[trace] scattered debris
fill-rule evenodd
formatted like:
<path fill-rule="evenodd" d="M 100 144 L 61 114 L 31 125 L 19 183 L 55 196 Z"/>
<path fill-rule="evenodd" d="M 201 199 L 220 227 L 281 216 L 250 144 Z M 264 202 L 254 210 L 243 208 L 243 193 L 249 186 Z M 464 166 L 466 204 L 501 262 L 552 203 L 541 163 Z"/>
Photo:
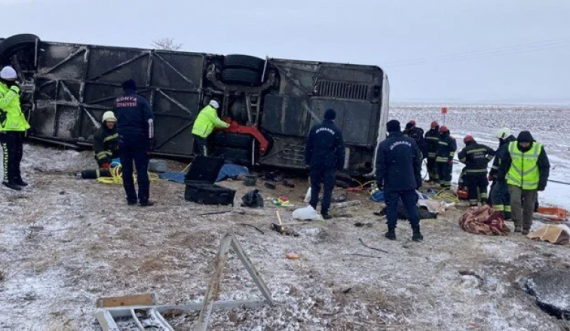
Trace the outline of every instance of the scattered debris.
<path fill-rule="evenodd" d="M 0 270 L 0 281 L 3 281 L 5 279 L 5 275 L 4 275 L 3 271 Z"/>
<path fill-rule="evenodd" d="M 321 217 L 318 213 L 312 206 L 308 205 L 308 206 L 301 208 L 299 208 L 293 211 L 292 216 L 294 219 L 303 220 L 316 221 L 321 219 Z"/>
<path fill-rule="evenodd" d="M 479 279 L 479 280 L 483 280 L 484 279 L 473 271 L 469 270 L 460 270 L 459 273 L 460 275 L 465 276 L 472 276 Z"/>
<path fill-rule="evenodd" d="M 251 224 L 243 223 L 238 223 L 239 225 L 248 226 L 255 228 L 256 230 L 262 234 L 264 234 L 264 231 L 263 231 L 259 228 Z"/>
<path fill-rule="evenodd" d="M 348 194 L 346 193 L 344 193 L 339 196 L 333 196 L 332 198 L 332 202 L 337 203 L 345 202 L 348 198 Z"/>
<path fill-rule="evenodd" d="M 242 198 L 242 202 L 241 207 L 258 208 L 263 208 L 264 206 L 264 202 L 262 197 L 259 193 L 259 190 L 255 189 L 245 194 Z"/>
<path fill-rule="evenodd" d="M 276 189 L 276 184 L 277 183 L 268 181 L 266 182 L 265 182 L 264 186 L 267 188 L 272 189 Z"/>
<path fill-rule="evenodd" d="M 524 289 L 531 295 L 535 297 L 538 305 L 545 312 L 559 319 L 570 320 L 570 272 L 567 270 L 553 270 L 549 270 L 537 272 L 529 275 L 524 284 Z"/>
<path fill-rule="evenodd" d="M 386 253 L 390 253 L 389 252 L 378 248 L 372 247 L 364 243 L 364 242 L 360 237 L 359 240 L 363 246 L 367 247 L 367 248 L 375 250 Z"/>
<path fill-rule="evenodd" d="M 140 294 L 132 295 L 117 297 L 110 297 L 98 298 L 96 302 L 96 308 L 104 308 L 126 306 L 143 306 L 156 305 L 156 296 L 153 294 L 147 293 L 145 294 Z"/>
<path fill-rule="evenodd" d="M 555 244 L 566 245 L 570 240 L 570 234 L 561 226 L 548 224 L 543 226 L 538 230 L 528 234 L 527 237 L 531 239 L 549 242 Z"/>
<path fill-rule="evenodd" d="M 42 226 L 30 226 L 29 229 L 33 231 L 40 231 L 44 230 L 44 227 Z"/>
<path fill-rule="evenodd" d="M 293 260 L 295 260 L 299 258 L 299 256 L 297 254 L 293 253 L 287 253 L 286 256 L 286 258 Z"/>
<path fill-rule="evenodd" d="M 295 188 L 295 185 L 294 184 L 287 181 L 288 180 L 283 180 L 282 185 L 289 188 Z"/>
<path fill-rule="evenodd" d="M 359 227 L 365 227 L 363 226 L 372 227 L 373 225 L 373 223 L 369 223 L 371 222 L 367 223 L 357 222 L 354 225 L 354 226 Z"/>
<path fill-rule="evenodd" d="M 382 257 L 369 255 L 364 254 L 355 253 L 351 254 L 346 254 L 349 255 L 354 256 L 367 257 L 372 258 L 376 258 L 380 259 Z"/>
<path fill-rule="evenodd" d="M 344 290 L 342 290 L 343 295 L 344 294 L 348 294 L 352 289 L 351 287 L 349 288 L 348 288 Z"/>
<path fill-rule="evenodd" d="M 246 175 L 244 179 L 244 185 L 247 186 L 255 186 L 257 181 L 257 176 L 253 175 Z"/>

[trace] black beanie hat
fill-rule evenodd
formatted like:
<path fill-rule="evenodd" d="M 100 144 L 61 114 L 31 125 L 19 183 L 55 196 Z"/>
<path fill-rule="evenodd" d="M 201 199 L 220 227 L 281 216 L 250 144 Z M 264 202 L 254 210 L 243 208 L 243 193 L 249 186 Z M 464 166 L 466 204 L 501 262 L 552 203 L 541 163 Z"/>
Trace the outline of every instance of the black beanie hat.
<path fill-rule="evenodd" d="M 517 138 L 517 142 L 530 142 L 528 143 L 534 142 L 534 138 L 533 137 L 529 131 L 521 131 L 518 136 Z"/>
<path fill-rule="evenodd" d="M 397 120 L 391 120 L 387 123 L 386 127 L 388 132 L 400 132 L 401 130 L 400 122 Z"/>
<path fill-rule="evenodd" d="M 137 88 L 136 85 L 135 81 L 132 79 L 130 79 L 122 83 L 122 88 L 125 90 L 131 90 L 136 91 Z"/>
<path fill-rule="evenodd" d="M 336 114 L 335 110 L 331 109 L 327 109 L 325 112 L 324 117 L 325 120 L 334 120 L 336 118 Z"/>

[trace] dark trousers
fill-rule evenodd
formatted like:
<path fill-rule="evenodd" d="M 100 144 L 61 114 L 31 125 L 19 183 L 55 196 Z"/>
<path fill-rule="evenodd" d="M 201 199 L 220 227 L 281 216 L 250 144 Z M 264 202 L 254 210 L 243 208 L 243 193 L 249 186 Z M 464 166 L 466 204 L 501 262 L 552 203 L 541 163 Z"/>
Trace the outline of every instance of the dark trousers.
<path fill-rule="evenodd" d="M 428 157 L 427 162 L 427 169 L 429 176 L 429 181 L 435 182 L 439 181 L 438 166 L 437 168 L 436 158 L 434 157 Z"/>
<path fill-rule="evenodd" d="M 0 140 L 3 150 L 3 163 L 4 173 L 3 180 L 7 182 L 13 183 L 21 181 L 20 165 L 23 155 L 23 132 L 8 131 L 10 132 L 0 133 Z"/>
<path fill-rule="evenodd" d="M 331 202 L 332 196 L 332 192 L 335 186 L 336 179 L 335 178 L 336 169 L 334 168 L 323 166 L 311 166 L 310 170 L 311 192 L 311 196 L 310 205 L 316 210 L 319 199 L 319 194 L 322 183 L 324 187 L 323 197 L 321 207 L 321 212 L 323 215 L 328 214 Z"/>
<path fill-rule="evenodd" d="M 451 186 L 452 174 L 453 165 L 448 163 L 449 162 L 437 162 L 439 180 L 442 188 L 450 188 Z"/>
<path fill-rule="evenodd" d="M 418 225 L 420 220 L 419 215 L 417 204 L 419 197 L 415 190 L 397 191 L 393 191 L 386 189 L 384 192 L 385 196 L 385 200 L 387 208 L 386 211 L 387 223 L 388 227 L 396 227 L 398 214 L 398 203 L 401 198 L 404 207 L 406 208 L 411 226 L 414 227 Z"/>
<path fill-rule="evenodd" d="M 137 170 L 138 193 L 138 201 L 143 203 L 148 201 L 149 197 L 150 183 L 148 173 L 149 155 L 148 157 L 149 145 L 148 138 L 142 135 L 136 135 L 119 135 L 119 151 L 122 169 L 122 174 L 123 184 L 128 201 L 132 203 L 137 203 L 137 194 L 134 186 L 133 171 L 133 161 Z"/>
<path fill-rule="evenodd" d="M 468 196 L 469 202 L 471 206 L 477 206 L 480 201 L 483 206 L 487 201 L 487 192 L 488 182 L 486 172 L 479 174 L 480 173 L 474 174 L 466 173 L 464 177 L 464 183 L 468 189 Z"/>
<path fill-rule="evenodd" d="M 207 139 L 200 137 L 196 135 L 193 135 L 193 147 L 195 156 L 199 156 L 200 155 L 205 156 L 209 156 L 208 143 Z"/>
<path fill-rule="evenodd" d="M 537 198 L 537 190 L 524 190 L 518 186 L 508 185 L 509 190 L 511 199 L 512 217 L 515 226 L 522 226 L 523 229 L 528 230 L 531 228 L 533 219 L 533 213 L 535 209 L 535 205 Z"/>
<path fill-rule="evenodd" d="M 503 216 L 505 220 L 511 219 L 511 205 L 509 189 L 507 184 L 503 182 L 503 183 L 499 182 L 495 182 L 492 189 L 491 194 L 492 206 L 495 211 L 499 211 Z"/>

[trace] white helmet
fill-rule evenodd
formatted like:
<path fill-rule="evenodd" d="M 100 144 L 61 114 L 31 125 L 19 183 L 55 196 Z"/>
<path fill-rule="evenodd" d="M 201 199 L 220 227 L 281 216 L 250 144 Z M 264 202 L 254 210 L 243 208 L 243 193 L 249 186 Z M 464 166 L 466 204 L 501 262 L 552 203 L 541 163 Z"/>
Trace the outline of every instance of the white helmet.
<path fill-rule="evenodd" d="M 499 139 L 505 139 L 511 135 L 511 133 L 510 129 L 505 127 L 506 128 L 502 128 L 498 130 L 497 129 L 496 136 Z"/>
<path fill-rule="evenodd" d="M 18 77 L 16 72 L 15 69 L 10 66 L 5 66 L 0 72 L 0 78 L 7 80 L 16 80 Z"/>
<path fill-rule="evenodd" d="M 209 102 L 209 106 L 210 104 L 213 108 L 217 109 L 219 108 L 219 104 L 216 100 L 212 100 Z"/>
<path fill-rule="evenodd" d="M 102 119 L 102 121 L 103 123 L 107 121 L 116 122 L 117 120 L 113 112 L 111 111 L 107 111 L 103 114 Z"/>

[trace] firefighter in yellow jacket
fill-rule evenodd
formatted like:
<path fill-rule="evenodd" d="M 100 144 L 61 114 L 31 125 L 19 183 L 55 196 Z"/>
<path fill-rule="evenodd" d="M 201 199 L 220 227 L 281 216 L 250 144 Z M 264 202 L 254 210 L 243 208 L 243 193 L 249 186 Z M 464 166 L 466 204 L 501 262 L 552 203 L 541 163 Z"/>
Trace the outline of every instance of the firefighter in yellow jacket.
<path fill-rule="evenodd" d="M 231 125 L 223 121 L 218 117 L 217 110 L 219 107 L 219 103 L 213 99 L 209 104 L 201 110 L 194 123 L 192 131 L 194 142 L 194 154 L 199 155 L 208 156 L 208 138 L 209 136 L 215 128 L 227 128 Z"/>
<path fill-rule="evenodd" d="M 3 185 L 14 190 L 19 190 L 28 184 L 22 180 L 20 169 L 20 165 L 23 155 L 23 133 L 30 128 L 30 126 L 21 110 L 20 103 L 20 89 L 16 81 L 18 76 L 15 70 L 9 66 L 5 66 L 0 72 L 0 140 L 3 150 L 3 169 L 4 167 Z"/>

